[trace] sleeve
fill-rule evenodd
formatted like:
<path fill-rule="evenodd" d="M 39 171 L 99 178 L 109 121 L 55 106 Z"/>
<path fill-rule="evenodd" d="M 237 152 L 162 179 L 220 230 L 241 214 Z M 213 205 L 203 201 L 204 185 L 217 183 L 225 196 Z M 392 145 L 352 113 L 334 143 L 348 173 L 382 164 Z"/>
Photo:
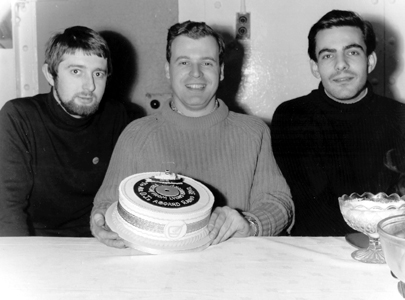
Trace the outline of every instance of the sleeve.
<path fill-rule="evenodd" d="M 256 169 L 253 182 L 250 203 L 250 210 L 244 214 L 255 218 L 259 227 L 259 236 L 265 236 L 278 235 L 290 225 L 288 231 L 290 230 L 294 222 L 294 206 L 289 188 L 275 160 L 271 147 L 270 131 L 268 127 L 264 125 L 265 129 L 263 132 L 261 144 L 259 149 Z"/>
<path fill-rule="evenodd" d="M 294 111 L 293 107 L 281 105 L 276 110 L 273 116 L 271 127 L 271 141 L 275 159 L 290 188 L 294 203 L 297 210 L 295 217 L 299 217 L 302 223 L 303 216 L 301 215 L 303 206 L 309 201 L 322 204 L 324 208 L 330 210 L 335 208 L 327 205 L 335 200 L 330 197 L 334 194 L 331 189 L 330 182 L 334 182 L 325 170 L 330 169 L 327 164 L 337 159 L 326 153 L 324 156 L 314 155 L 314 153 L 319 153 L 319 149 L 323 149 L 322 140 L 313 137 L 310 133 L 315 130 L 309 122 L 305 119 L 301 119 L 301 112 Z M 298 226 L 303 226 L 300 222 Z"/>
<path fill-rule="evenodd" d="M 138 127 L 134 127 L 134 122 L 127 126 L 121 134 L 116 144 L 105 176 L 103 182 L 96 195 L 94 201 L 94 203 L 91 215 L 100 210 L 104 212 L 108 207 L 119 199 L 118 190 L 119 185 L 122 180 L 136 172 L 136 163 L 139 157 L 138 153 L 135 149 L 136 144 L 132 141 L 137 141 L 136 131 Z"/>
<path fill-rule="evenodd" d="M 33 184 L 33 180 L 31 168 L 31 154 L 28 141 L 24 129 L 24 122 L 18 112 L 10 102 L 7 102 L 0 112 L 0 164 L 2 169 L 0 172 L 0 236 L 22 236 L 29 235 L 29 231 L 27 223 L 27 215 L 25 211 L 27 207 L 31 189 Z"/>

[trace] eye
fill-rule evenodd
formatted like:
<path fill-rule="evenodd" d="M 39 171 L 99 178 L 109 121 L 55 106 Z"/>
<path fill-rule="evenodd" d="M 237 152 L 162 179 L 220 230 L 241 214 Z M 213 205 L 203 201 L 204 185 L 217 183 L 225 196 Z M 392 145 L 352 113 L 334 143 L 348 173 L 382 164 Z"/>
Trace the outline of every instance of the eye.
<path fill-rule="evenodd" d="M 184 66 L 188 65 L 188 62 L 186 61 L 181 61 L 180 60 L 179 65 Z"/>
<path fill-rule="evenodd" d="M 324 60 L 332 58 L 332 54 L 323 54 L 325 55 L 321 56 L 321 59 Z"/>
<path fill-rule="evenodd" d="M 360 54 L 360 52 L 356 50 L 352 50 L 348 52 L 348 55 L 353 56 L 361 55 Z"/>
<path fill-rule="evenodd" d="M 78 75 L 82 72 L 78 69 L 73 69 L 72 68 L 71 73 L 75 75 Z"/>
<path fill-rule="evenodd" d="M 213 63 L 208 61 L 209 62 L 204 62 L 203 65 L 206 66 L 213 66 Z"/>
<path fill-rule="evenodd" d="M 98 71 L 94 73 L 95 77 L 100 78 L 104 78 L 106 75 L 106 73 L 102 71 Z"/>

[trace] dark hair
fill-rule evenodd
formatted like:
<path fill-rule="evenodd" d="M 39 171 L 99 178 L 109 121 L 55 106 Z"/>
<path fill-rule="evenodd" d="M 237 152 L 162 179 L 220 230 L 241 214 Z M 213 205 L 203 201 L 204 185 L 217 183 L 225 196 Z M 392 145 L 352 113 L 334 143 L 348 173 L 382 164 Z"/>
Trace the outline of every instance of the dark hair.
<path fill-rule="evenodd" d="M 214 37 L 219 47 L 219 63 L 221 64 L 223 63 L 225 48 L 225 44 L 221 36 L 209 26 L 202 22 L 197 22 L 187 21 L 182 23 L 178 23 L 169 28 L 167 37 L 166 56 L 167 61 L 170 62 L 171 54 L 171 46 L 174 39 L 179 36 L 183 35 L 193 39 L 197 39 L 205 37 L 210 36 Z"/>
<path fill-rule="evenodd" d="M 77 51 L 81 51 L 87 55 L 95 55 L 107 59 L 107 73 L 109 76 L 112 72 L 112 66 L 109 47 L 108 47 L 107 43 L 101 35 L 95 31 L 89 28 L 81 26 L 76 26 L 65 29 L 63 33 L 62 32 L 58 33 L 51 37 L 46 46 L 45 57 L 45 63 L 48 64 L 48 71 L 55 79 L 57 76 L 57 70 L 64 54 L 73 54 Z"/>
<path fill-rule="evenodd" d="M 311 59 L 317 62 L 316 51 L 316 36 L 318 32 L 324 29 L 329 29 L 333 27 L 340 27 L 347 26 L 356 27 L 361 30 L 366 47 L 367 57 L 375 50 L 376 46 L 376 37 L 372 26 L 370 22 L 363 20 L 359 15 L 354 12 L 350 11 L 332 10 L 323 16 L 318 22 L 314 24 L 310 30 L 308 37 L 308 53 Z"/>

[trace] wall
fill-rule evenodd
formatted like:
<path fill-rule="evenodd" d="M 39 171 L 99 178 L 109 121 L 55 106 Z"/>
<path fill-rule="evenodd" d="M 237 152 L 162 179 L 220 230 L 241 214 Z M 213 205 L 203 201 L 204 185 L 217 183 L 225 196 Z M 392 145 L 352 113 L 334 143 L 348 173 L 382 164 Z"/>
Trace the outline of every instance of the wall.
<path fill-rule="evenodd" d="M 282 102 L 308 93 L 318 86 L 319 81 L 312 76 L 309 66 L 309 58 L 307 54 L 307 37 L 310 27 L 326 13 L 333 9 L 354 10 L 373 23 L 379 42 L 377 47 L 378 65 L 369 78 L 376 92 L 405 102 L 405 75 L 403 69 L 405 54 L 403 45 L 405 38 L 405 0 L 252 0 L 245 0 L 245 6 L 251 17 L 251 36 L 249 40 L 240 42 L 235 39 L 236 15 L 241 9 L 242 0 L 179 0 L 179 21 L 191 20 L 204 21 L 223 33 L 228 46 L 228 67 L 225 65 L 225 81 L 222 85 L 222 97 L 228 98 L 228 102 L 250 114 L 256 115 L 270 122 L 274 109 Z"/>

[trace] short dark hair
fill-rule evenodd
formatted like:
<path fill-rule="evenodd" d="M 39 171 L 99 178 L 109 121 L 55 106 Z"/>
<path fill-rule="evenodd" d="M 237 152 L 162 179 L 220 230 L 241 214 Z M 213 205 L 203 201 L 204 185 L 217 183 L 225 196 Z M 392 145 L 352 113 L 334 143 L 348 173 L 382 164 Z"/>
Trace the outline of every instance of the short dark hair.
<path fill-rule="evenodd" d="M 316 51 L 316 36 L 318 32 L 324 29 L 329 29 L 333 27 L 340 27 L 347 26 L 356 27 L 361 30 L 366 47 L 366 52 L 368 57 L 376 48 L 376 37 L 374 32 L 373 27 L 370 22 L 364 20 L 356 13 L 351 11 L 333 10 L 323 16 L 318 22 L 314 24 L 310 30 L 308 37 L 308 53 L 311 59 L 317 62 Z"/>
<path fill-rule="evenodd" d="M 81 26 L 75 26 L 66 29 L 62 32 L 56 34 L 50 38 L 46 46 L 45 57 L 45 63 L 48 64 L 48 72 L 55 78 L 57 78 L 57 70 L 64 54 L 73 54 L 77 51 L 81 51 L 88 55 L 95 55 L 107 59 L 107 73 L 109 76 L 112 72 L 112 67 L 110 51 L 106 41 L 99 33 L 89 28 Z"/>
<path fill-rule="evenodd" d="M 214 37 L 219 47 L 219 63 L 221 64 L 223 63 L 225 48 L 225 44 L 223 39 L 220 35 L 204 22 L 199 22 L 187 21 L 182 23 L 178 23 L 174 25 L 169 28 L 167 37 L 166 56 L 167 61 L 170 63 L 171 53 L 171 46 L 174 39 L 179 36 L 183 35 L 193 39 L 197 39 L 205 37 L 210 36 Z"/>

